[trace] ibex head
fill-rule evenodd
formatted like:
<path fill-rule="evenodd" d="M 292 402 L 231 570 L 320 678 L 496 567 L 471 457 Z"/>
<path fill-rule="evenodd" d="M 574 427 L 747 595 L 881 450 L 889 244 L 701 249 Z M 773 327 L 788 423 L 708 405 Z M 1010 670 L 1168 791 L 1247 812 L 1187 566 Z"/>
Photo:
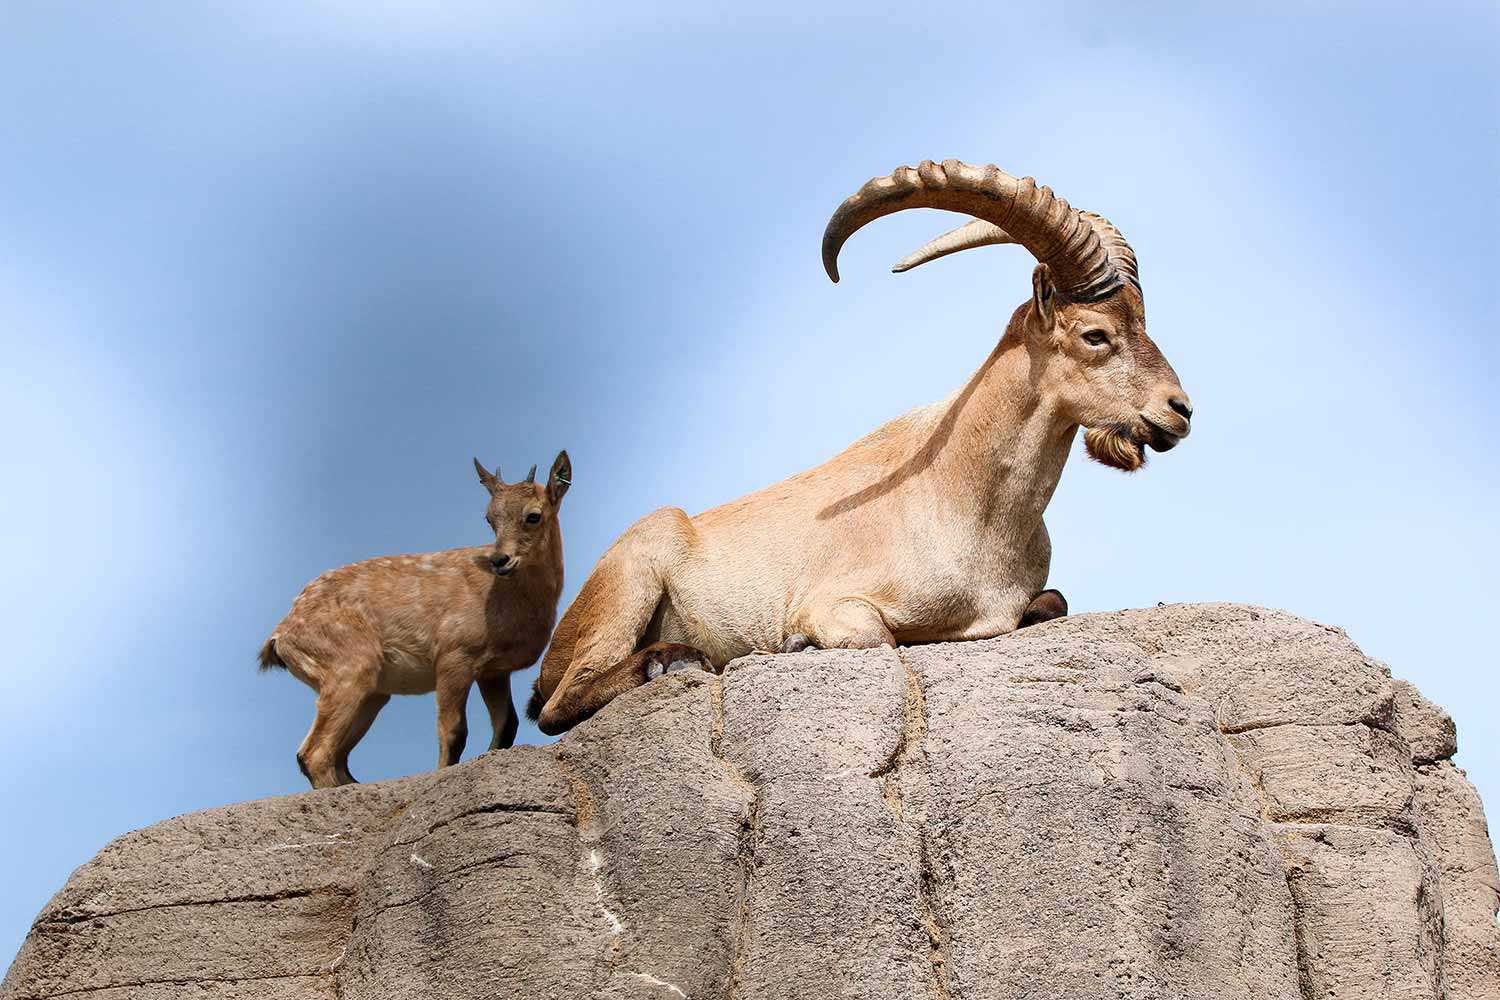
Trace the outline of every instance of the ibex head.
<path fill-rule="evenodd" d="M 536 465 L 532 467 L 525 480 L 512 484 L 503 483 L 498 466 L 492 474 L 475 458 L 474 463 L 480 481 L 490 494 L 484 520 L 495 533 L 495 541 L 489 559 L 492 568 L 498 576 L 509 576 L 534 555 L 546 558 L 557 532 L 557 516 L 561 500 L 571 484 L 571 464 L 566 451 L 561 451 L 555 460 L 545 486 L 535 483 Z"/>
<path fill-rule="evenodd" d="M 831 280 L 838 281 L 837 257 L 842 246 L 855 231 L 877 218 L 908 208 L 939 208 L 971 215 L 975 220 L 928 243 L 893 267 L 899 272 L 964 249 L 1006 243 L 1023 245 L 1036 259 L 1031 300 L 1016 311 L 1005 336 L 1021 339 L 1031 356 L 1036 391 L 1068 421 L 1084 427 L 1087 453 L 1106 465 L 1132 472 L 1145 462 L 1144 448 L 1166 451 L 1189 433 L 1192 407 L 1172 368 L 1146 333 L 1143 306 L 1134 253 L 1119 232 L 1104 217 L 1075 209 L 1030 178 L 1016 179 L 992 165 L 980 167 L 946 159 L 941 165 L 929 161 L 871 180 L 841 205 L 829 222 L 823 240 L 823 262 Z"/>

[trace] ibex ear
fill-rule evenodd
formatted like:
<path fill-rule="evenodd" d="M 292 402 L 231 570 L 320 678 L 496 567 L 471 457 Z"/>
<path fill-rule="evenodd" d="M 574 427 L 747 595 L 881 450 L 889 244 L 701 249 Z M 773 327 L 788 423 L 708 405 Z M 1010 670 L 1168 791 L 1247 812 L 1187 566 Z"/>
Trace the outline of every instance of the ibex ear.
<path fill-rule="evenodd" d="M 498 467 L 495 474 L 488 472 L 476 457 L 474 463 L 478 476 L 480 482 L 487 490 L 493 494 L 501 484 L 498 474 Z"/>
<path fill-rule="evenodd" d="M 547 493 L 549 501 L 554 505 L 558 504 L 571 485 L 572 475 L 571 462 L 565 449 L 559 453 L 552 466 L 547 483 Z"/>
<path fill-rule="evenodd" d="M 1033 311 L 1044 332 L 1051 332 L 1055 322 L 1055 307 L 1057 292 L 1049 268 L 1046 264 L 1038 264 L 1033 273 Z"/>

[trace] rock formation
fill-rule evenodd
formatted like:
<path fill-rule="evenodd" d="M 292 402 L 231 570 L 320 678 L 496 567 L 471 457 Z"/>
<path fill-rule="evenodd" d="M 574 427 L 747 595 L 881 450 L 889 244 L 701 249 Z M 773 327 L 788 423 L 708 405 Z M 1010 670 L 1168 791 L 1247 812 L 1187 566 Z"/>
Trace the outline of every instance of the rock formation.
<path fill-rule="evenodd" d="M 4 1000 L 90 995 L 100 998 L 461 998 L 1112 998 L 1500 998 L 1500 885 L 1480 803 L 1452 758 L 1456 736 L 1447 717 L 1334 629 L 1265 609 L 1206 604 L 1067 618 L 989 642 L 742 658 L 721 677 L 673 673 L 622 698 L 556 744 L 494 753 L 437 774 L 253 802 L 180 817 L 119 838 L 75 874 L 41 914 L 0 990 Z"/>

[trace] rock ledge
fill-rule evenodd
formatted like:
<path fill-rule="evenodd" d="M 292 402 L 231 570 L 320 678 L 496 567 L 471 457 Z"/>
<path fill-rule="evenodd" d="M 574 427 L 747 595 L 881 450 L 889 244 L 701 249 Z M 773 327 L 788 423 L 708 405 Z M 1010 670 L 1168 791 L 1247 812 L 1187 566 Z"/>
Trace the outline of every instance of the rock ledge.
<path fill-rule="evenodd" d="M 42 913 L 0 988 L 2 1000 L 94 995 L 102 1000 L 204 998 L 875 998 L 1500 998 L 1500 879 L 1476 792 L 1450 760 L 1457 748 L 1451 720 L 1334 629 L 1279 612 L 1234 605 L 1194 605 L 1068 618 L 996 640 L 891 650 L 837 651 L 737 660 L 723 676 L 672 674 L 628 695 L 554 745 L 493 753 L 438 774 L 252 802 L 184 816 L 120 837 L 76 873 Z"/>

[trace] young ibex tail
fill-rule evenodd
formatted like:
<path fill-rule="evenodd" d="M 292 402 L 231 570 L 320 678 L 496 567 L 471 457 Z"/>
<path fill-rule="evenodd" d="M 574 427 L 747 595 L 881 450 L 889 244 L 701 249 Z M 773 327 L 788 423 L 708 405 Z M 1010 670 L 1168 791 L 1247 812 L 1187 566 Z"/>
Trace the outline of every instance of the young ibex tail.
<path fill-rule="evenodd" d="M 563 556 L 558 511 L 572 478 L 568 455 L 560 452 L 544 485 L 535 483 L 535 466 L 524 481 L 508 485 L 474 460 L 480 480 L 490 494 L 485 518 L 495 537 L 492 545 L 368 560 L 326 573 L 306 587 L 258 654 L 261 671 L 282 666 L 317 692 L 316 717 L 296 756 L 299 766 L 315 789 L 353 782 L 347 759 L 392 694 L 437 693 L 439 768 L 459 760 L 467 739 L 465 708 L 471 686 L 477 682 L 492 720 L 491 750 L 511 746 L 519 726 L 509 690 L 509 673 L 533 665 L 548 642 L 563 581 Z"/>
<path fill-rule="evenodd" d="M 288 666 L 280 657 L 276 650 L 275 637 L 267 639 L 262 646 L 258 656 L 259 668 L 261 672 L 276 668 L 284 669 Z"/>
<path fill-rule="evenodd" d="M 1117 229 L 1101 216 L 1076 210 L 1031 179 L 951 160 L 905 168 L 871 180 L 837 209 L 825 231 L 822 261 L 835 282 L 839 250 L 854 232 L 879 217 L 910 208 L 939 208 L 975 217 L 897 264 L 897 272 L 972 246 L 1019 243 L 1037 258 L 1030 299 L 1013 312 L 1003 336 L 974 374 L 949 399 L 896 418 L 815 469 L 694 517 L 669 507 L 635 523 L 604 555 L 563 618 L 543 663 L 533 702 L 543 732 L 561 732 L 662 668 L 663 658 L 680 663 L 691 658 L 660 643 L 687 644 L 715 666 L 754 650 L 868 646 L 990 637 L 1067 612 L 1060 593 L 1045 590 L 1051 551 L 1043 516 L 1080 426 L 1091 457 L 1129 472 L 1142 466 L 1147 446 L 1164 452 L 1189 433 L 1192 407 L 1171 367 L 1147 335 L 1135 256 Z"/>

